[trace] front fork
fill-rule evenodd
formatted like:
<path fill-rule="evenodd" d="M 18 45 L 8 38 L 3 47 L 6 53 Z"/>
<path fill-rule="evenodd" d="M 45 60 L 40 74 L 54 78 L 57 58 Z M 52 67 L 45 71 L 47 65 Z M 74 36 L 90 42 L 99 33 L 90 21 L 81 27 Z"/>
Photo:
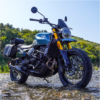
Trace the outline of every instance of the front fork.
<path fill-rule="evenodd" d="M 61 50 L 63 50 L 63 47 L 60 41 L 58 39 L 57 44 L 58 48 Z M 52 30 L 55 38 L 57 41 L 58 37 L 58 36 L 55 29 L 53 28 Z M 72 49 L 71 45 L 69 44 L 71 43 L 67 43 L 68 49 Z"/>
<path fill-rule="evenodd" d="M 54 28 L 52 29 L 55 39 L 58 40 L 57 43 L 58 49 L 59 49 L 62 56 L 64 60 L 65 64 L 65 66 L 68 66 L 70 63 L 67 53 L 68 52 L 64 50 L 62 45 L 60 41 L 59 40 L 58 36 L 56 32 L 56 29 Z M 70 44 L 71 43 L 67 43 L 68 49 L 71 49 L 72 48 Z"/>

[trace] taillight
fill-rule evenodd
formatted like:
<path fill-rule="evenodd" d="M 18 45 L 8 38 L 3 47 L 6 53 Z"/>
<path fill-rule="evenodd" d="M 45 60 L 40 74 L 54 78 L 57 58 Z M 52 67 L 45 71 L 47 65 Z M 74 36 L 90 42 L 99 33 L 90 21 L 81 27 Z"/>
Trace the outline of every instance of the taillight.
<path fill-rule="evenodd" d="M 10 63 L 11 62 L 8 62 L 8 67 Z"/>

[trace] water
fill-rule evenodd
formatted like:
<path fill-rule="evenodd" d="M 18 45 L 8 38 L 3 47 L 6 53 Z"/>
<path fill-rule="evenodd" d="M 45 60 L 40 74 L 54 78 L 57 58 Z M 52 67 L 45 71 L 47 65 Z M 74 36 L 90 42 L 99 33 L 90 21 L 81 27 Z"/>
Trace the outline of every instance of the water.
<path fill-rule="evenodd" d="M 93 74 L 92 78 L 89 84 L 86 88 L 82 89 L 80 89 L 73 87 L 64 87 L 61 83 L 59 79 L 58 74 L 57 74 L 54 76 L 47 79 L 52 83 L 47 83 L 47 82 L 40 78 L 31 77 L 31 75 L 25 84 L 19 84 L 11 81 L 9 75 L 10 74 L 0 74 L 0 100 L 100 100 L 100 81 L 99 83 L 100 70 L 98 71 L 94 71 Z"/>

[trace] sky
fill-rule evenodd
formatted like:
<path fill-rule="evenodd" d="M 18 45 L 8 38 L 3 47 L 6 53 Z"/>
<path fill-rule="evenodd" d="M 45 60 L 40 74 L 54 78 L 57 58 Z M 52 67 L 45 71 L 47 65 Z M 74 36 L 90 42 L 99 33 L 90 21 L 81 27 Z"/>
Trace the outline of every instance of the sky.
<path fill-rule="evenodd" d="M 100 1 L 98 0 L 0 0 L 0 23 L 6 24 L 8 23 L 12 25 L 14 26 L 12 27 L 19 28 L 28 29 L 32 30 L 32 31 L 36 29 L 37 30 L 46 30 L 50 32 L 52 31 L 50 26 L 46 24 L 41 24 L 37 22 L 31 21 L 29 21 L 30 18 L 39 19 L 43 18 L 42 16 L 38 14 L 39 13 L 34 14 L 31 12 L 31 8 L 34 6 L 38 8 L 38 11 L 42 13 L 50 22 L 56 24 L 58 23 L 58 19 L 63 19 L 63 21 L 66 15 L 68 20 L 66 23 L 68 26 L 69 27 L 74 29 L 70 31 L 72 35 L 80 37 L 86 40 L 92 41 L 98 43 L 100 43 L 100 33 L 99 28 L 100 28 L 99 24 L 100 22 L 99 18 L 100 14 L 99 9 L 100 9 L 99 4 L 100 6 Z"/>

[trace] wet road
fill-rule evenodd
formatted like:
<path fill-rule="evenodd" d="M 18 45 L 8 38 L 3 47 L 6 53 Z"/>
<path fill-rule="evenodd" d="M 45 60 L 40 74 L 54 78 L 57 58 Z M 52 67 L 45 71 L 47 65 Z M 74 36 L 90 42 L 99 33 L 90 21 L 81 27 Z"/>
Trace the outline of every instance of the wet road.
<path fill-rule="evenodd" d="M 92 78 L 90 82 L 87 87 L 83 89 L 79 89 L 74 87 L 63 87 L 63 86 L 60 81 L 59 78 L 58 74 L 57 74 L 54 76 L 47 79 L 52 83 L 48 83 L 44 80 L 40 78 L 31 77 L 31 75 L 28 79 L 26 83 L 22 85 L 20 84 L 14 83 L 16 82 L 11 82 L 9 75 L 10 74 L 0 74 L 0 100 L 100 100 L 100 70 L 96 71 L 94 71 L 93 74 Z"/>

